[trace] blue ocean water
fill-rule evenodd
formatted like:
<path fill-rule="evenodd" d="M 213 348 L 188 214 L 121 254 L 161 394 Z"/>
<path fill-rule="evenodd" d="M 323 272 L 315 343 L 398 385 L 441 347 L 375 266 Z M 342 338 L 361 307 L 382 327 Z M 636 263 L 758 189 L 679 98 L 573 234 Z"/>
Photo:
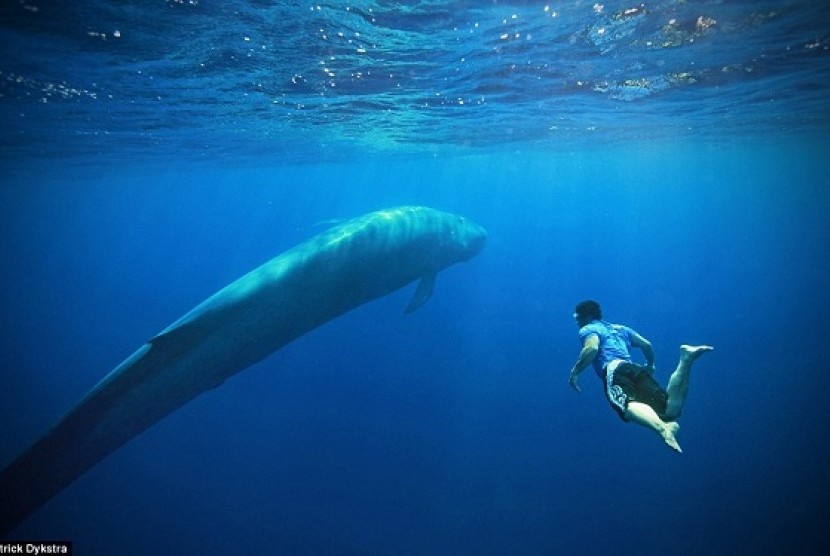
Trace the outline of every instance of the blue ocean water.
<path fill-rule="evenodd" d="M 403 314 L 414 285 L 373 301 L 314 331 L 167 417 L 93 468 L 13 531 L 14 539 L 71 539 L 78 554 L 700 554 L 812 554 L 827 540 L 827 376 L 821 327 L 830 317 L 830 170 L 830 12 L 818 2 L 341 2 L 312 3 L 253 1 L 57 2 L 22 0 L 5 3 L 0 12 L 0 281 L 0 466 L 4 466 L 44 433 L 101 378 L 144 342 L 212 293 L 249 270 L 340 220 L 392 205 L 421 204 L 469 216 L 488 230 L 487 246 L 478 257 L 440 273 L 432 299 L 412 315 Z M 618 420 L 604 400 L 600 381 L 586 371 L 581 396 L 568 389 L 567 376 L 579 350 L 572 306 L 586 297 L 601 300 L 607 318 L 634 326 L 656 346 L 658 380 L 665 385 L 681 343 L 710 343 L 717 349 L 697 363 L 681 425 L 682 456 L 672 452 L 652 433 Z"/>

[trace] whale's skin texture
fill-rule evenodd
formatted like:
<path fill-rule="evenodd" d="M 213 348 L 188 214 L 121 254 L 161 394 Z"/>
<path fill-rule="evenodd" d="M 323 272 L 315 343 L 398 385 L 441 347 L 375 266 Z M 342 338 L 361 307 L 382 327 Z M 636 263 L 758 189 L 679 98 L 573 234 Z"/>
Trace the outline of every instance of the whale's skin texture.
<path fill-rule="evenodd" d="M 487 235 L 483 228 L 463 217 L 425 207 L 404 206 L 374 212 L 342 223 L 290 249 L 218 291 L 139 348 L 93 388 L 52 429 L 0 473 L 0 535 L 4 535 L 102 459 L 187 402 L 315 328 L 352 309 L 421 279 L 407 313 L 417 308 L 429 298 L 436 273 L 453 264 L 470 259 L 482 249 Z"/>

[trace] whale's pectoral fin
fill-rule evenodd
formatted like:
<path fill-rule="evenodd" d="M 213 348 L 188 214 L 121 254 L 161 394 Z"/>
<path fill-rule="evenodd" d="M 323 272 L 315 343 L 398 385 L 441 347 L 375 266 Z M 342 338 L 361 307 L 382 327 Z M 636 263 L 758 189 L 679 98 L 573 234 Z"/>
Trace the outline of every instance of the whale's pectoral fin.
<path fill-rule="evenodd" d="M 148 343 L 156 350 L 163 352 L 168 355 L 171 359 L 177 357 L 191 349 L 205 336 L 204 331 L 199 329 L 199 327 L 189 324 L 185 324 L 165 331 L 152 338 Z"/>
<path fill-rule="evenodd" d="M 193 350 L 209 336 L 211 331 L 209 327 L 198 326 L 192 323 L 185 323 L 158 334 L 148 342 L 156 359 L 165 364 L 170 364 Z M 215 388 L 221 385 L 225 379 L 218 379 L 210 381 L 205 381 L 205 390 Z"/>
<path fill-rule="evenodd" d="M 413 312 L 424 304 L 431 296 L 433 292 L 436 278 L 436 273 L 432 273 L 422 277 L 414 293 L 412 298 L 405 311 L 406 314 Z"/>
<path fill-rule="evenodd" d="M 152 347 L 157 357 L 166 357 L 169 362 L 193 350 L 215 331 L 216 326 L 210 326 L 210 320 L 203 318 L 206 322 L 195 322 L 187 320 L 169 327 L 148 341 Z"/>

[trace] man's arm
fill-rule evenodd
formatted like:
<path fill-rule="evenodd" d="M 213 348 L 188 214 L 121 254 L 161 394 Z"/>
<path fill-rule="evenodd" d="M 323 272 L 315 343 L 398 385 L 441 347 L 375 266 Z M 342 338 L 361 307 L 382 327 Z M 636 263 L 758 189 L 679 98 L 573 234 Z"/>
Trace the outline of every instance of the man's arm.
<path fill-rule="evenodd" d="M 642 352 L 646 360 L 646 366 L 651 369 L 654 370 L 655 358 L 653 349 L 651 343 L 645 338 L 633 330 L 631 332 L 631 341 L 632 345 L 640 349 Z"/>
<path fill-rule="evenodd" d="M 591 334 L 584 339 L 582 348 L 580 352 L 579 356 L 570 373 L 569 380 L 569 385 L 579 393 L 582 389 L 578 382 L 578 376 L 595 358 L 599 349 L 599 337 L 595 334 Z"/>

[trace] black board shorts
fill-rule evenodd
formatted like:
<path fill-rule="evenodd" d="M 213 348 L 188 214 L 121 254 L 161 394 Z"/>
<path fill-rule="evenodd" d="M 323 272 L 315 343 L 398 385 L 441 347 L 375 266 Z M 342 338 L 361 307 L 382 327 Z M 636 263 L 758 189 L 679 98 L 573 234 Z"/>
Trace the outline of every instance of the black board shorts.
<path fill-rule="evenodd" d="M 660 387 L 646 367 L 627 362 L 622 362 L 612 371 L 606 371 L 605 378 L 605 390 L 606 396 L 611 406 L 624 421 L 628 421 L 626 414 L 628 403 L 634 401 L 646 404 L 652 407 L 660 418 L 666 421 L 674 421 L 677 417 L 670 419 L 665 418 L 668 396 L 665 390 Z"/>

